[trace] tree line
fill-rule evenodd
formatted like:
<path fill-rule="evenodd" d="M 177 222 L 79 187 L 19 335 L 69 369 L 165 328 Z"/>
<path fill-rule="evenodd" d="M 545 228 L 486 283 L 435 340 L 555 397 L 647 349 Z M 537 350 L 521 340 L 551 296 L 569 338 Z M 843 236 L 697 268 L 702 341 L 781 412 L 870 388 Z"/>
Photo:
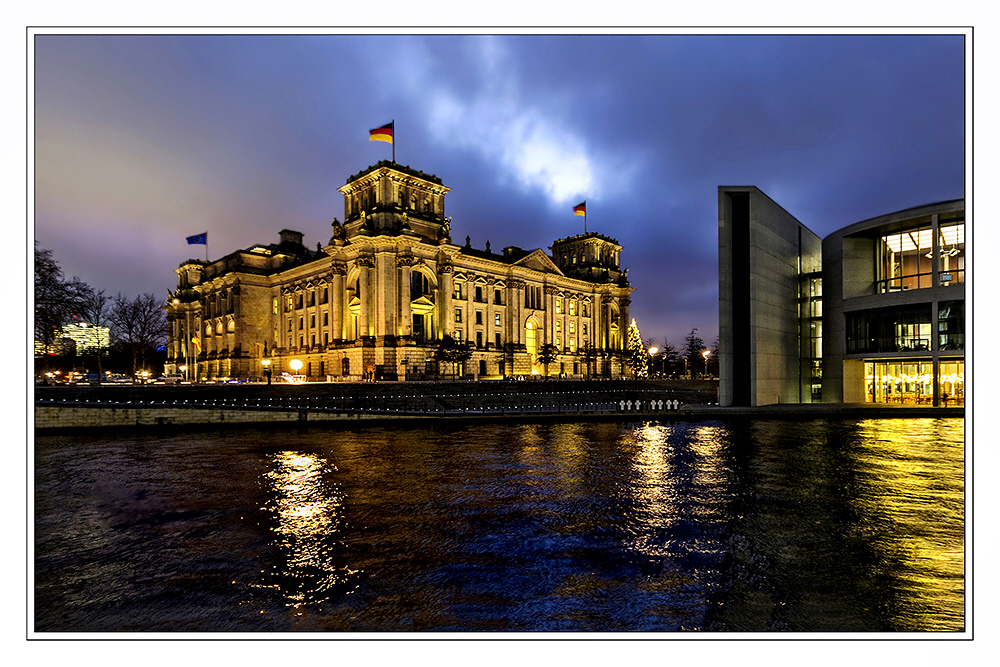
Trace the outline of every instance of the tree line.
<path fill-rule="evenodd" d="M 35 372 L 71 367 L 98 373 L 108 371 L 133 374 L 143 369 L 158 374 L 165 359 L 165 346 L 168 330 L 162 300 L 149 293 L 129 297 L 121 293 L 111 296 L 86 284 L 77 277 L 67 278 L 50 250 L 39 248 L 36 240 L 34 252 L 34 334 L 36 343 Z M 92 346 L 80 349 L 63 335 L 64 327 L 79 322 L 110 329 L 110 346 L 107 350 Z"/>
<path fill-rule="evenodd" d="M 718 377 L 718 366 L 719 344 L 717 337 L 711 347 L 707 347 L 703 340 L 697 333 L 697 328 L 693 328 L 685 337 L 682 347 L 675 347 L 666 337 L 659 346 L 653 338 L 644 340 L 645 349 L 656 348 L 656 352 L 650 355 L 649 363 L 650 375 L 658 377 L 695 377 L 701 375 Z M 707 349 L 708 355 L 704 355 Z"/>

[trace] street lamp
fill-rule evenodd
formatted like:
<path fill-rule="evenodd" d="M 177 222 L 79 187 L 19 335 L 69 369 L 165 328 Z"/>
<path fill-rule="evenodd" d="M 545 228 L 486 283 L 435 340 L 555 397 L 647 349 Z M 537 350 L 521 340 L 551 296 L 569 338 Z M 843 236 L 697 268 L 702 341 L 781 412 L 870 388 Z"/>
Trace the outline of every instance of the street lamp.
<path fill-rule="evenodd" d="M 648 353 L 650 358 L 649 362 L 650 370 L 650 375 L 652 375 L 653 367 L 653 359 L 659 350 L 659 348 L 655 346 L 652 346 L 648 349 Z"/>
<path fill-rule="evenodd" d="M 186 374 L 187 367 L 186 365 L 182 365 L 178 367 L 178 368 L 183 375 L 185 380 L 189 380 Z"/>
<path fill-rule="evenodd" d="M 269 367 L 271 364 L 271 359 L 262 359 L 261 363 L 264 368 L 263 373 L 267 380 L 267 384 L 270 385 L 271 383 L 271 372 Z"/>
<path fill-rule="evenodd" d="M 706 377 L 708 375 L 707 368 L 707 362 L 709 355 L 710 357 L 711 351 L 707 349 L 702 352 L 702 355 L 705 361 L 705 373 Z"/>
<path fill-rule="evenodd" d="M 298 359 L 292 359 L 289 364 L 290 368 L 294 371 L 296 376 L 298 376 L 298 372 L 303 366 L 303 362 Z M 296 377 L 294 381 L 298 381 L 298 377 Z"/>

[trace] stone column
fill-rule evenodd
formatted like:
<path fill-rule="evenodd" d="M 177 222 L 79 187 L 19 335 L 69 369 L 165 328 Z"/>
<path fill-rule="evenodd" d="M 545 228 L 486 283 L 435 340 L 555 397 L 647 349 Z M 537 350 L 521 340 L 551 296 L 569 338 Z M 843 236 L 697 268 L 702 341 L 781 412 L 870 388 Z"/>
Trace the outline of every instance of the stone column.
<path fill-rule="evenodd" d="M 398 291 L 399 309 L 399 324 L 397 328 L 397 335 L 407 336 L 412 335 L 411 291 L 413 256 L 396 255 L 396 265 L 399 269 L 400 277 Z"/>
<path fill-rule="evenodd" d="M 522 313 L 524 296 L 524 282 L 516 279 L 512 279 L 508 281 L 507 297 L 507 307 L 508 313 L 507 322 L 508 326 L 507 335 L 507 342 L 518 345 L 523 343 L 522 337 L 523 323 Z"/>
<path fill-rule="evenodd" d="M 554 301 L 557 288 L 550 286 L 543 286 L 544 328 L 544 340 L 539 344 L 554 344 L 555 328 L 555 323 L 556 317 L 555 312 Z"/>
<path fill-rule="evenodd" d="M 334 340 L 340 340 L 344 339 L 344 303 L 345 289 L 344 282 L 346 274 L 346 265 L 339 263 L 335 263 L 331 265 L 331 273 L 332 275 L 330 300 L 331 324 L 331 338 Z"/>
<path fill-rule="evenodd" d="M 446 264 L 438 266 L 439 280 L 438 298 L 441 305 L 441 316 L 439 320 L 439 325 L 441 334 L 451 335 L 454 327 L 453 301 L 452 298 L 454 287 L 454 266 Z"/>
<path fill-rule="evenodd" d="M 360 299 L 358 334 L 359 338 L 372 336 L 369 326 L 369 320 L 372 301 L 370 283 L 370 273 L 375 264 L 373 256 L 360 256 L 357 260 L 357 264 L 360 269 L 359 283 L 360 291 L 359 299 Z"/>
<path fill-rule="evenodd" d="M 379 252 L 375 257 L 375 279 L 373 287 L 374 321 L 375 336 L 380 339 L 396 335 L 396 318 L 398 298 L 396 294 L 396 269 L 393 255 L 388 252 Z"/>

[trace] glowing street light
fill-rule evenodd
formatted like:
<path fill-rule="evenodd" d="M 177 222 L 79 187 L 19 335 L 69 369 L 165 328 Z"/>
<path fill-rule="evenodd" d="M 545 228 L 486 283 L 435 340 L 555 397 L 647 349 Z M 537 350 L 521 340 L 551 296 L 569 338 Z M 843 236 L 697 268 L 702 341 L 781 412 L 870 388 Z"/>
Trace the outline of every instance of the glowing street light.
<path fill-rule="evenodd" d="M 710 357 L 711 351 L 707 349 L 702 352 L 702 353 L 705 363 L 705 373 L 706 377 L 708 375 L 707 368 L 707 362 L 709 355 Z"/>
<path fill-rule="evenodd" d="M 271 372 L 269 367 L 271 364 L 271 359 L 262 359 L 261 363 L 264 368 L 263 373 L 266 377 L 269 385 L 271 384 Z"/>

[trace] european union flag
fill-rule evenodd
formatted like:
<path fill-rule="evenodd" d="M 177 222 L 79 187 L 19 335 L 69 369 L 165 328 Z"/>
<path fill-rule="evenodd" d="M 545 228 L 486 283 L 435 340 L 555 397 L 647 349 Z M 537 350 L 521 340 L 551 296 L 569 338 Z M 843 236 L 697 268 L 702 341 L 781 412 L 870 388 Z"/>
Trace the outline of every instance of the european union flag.
<path fill-rule="evenodd" d="M 207 245 L 207 232 L 196 235 L 187 237 L 186 239 L 188 244 L 202 244 Z"/>

